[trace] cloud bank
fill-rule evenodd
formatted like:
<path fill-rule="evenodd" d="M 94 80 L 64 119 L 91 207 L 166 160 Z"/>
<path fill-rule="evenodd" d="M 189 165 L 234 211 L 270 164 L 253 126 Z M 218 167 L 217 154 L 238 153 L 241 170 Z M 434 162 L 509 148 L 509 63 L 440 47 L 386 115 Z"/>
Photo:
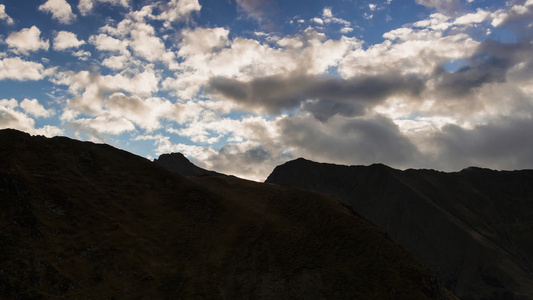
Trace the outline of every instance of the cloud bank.
<path fill-rule="evenodd" d="M 418 4 L 431 9 L 427 16 L 386 32 L 373 45 L 364 41 L 354 20 L 347 21 L 337 15 L 334 7 L 322 7 L 315 16 L 306 18 L 294 17 L 283 25 L 292 26 L 290 33 L 268 28 L 282 4 L 275 1 L 236 1 L 236 12 L 259 23 L 257 30 L 241 30 L 208 22 L 199 26 L 198 18 L 207 5 L 196 0 L 148 1 L 140 3 L 124 0 L 80 0 L 75 14 L 65 0 L 48 0 L 37 8 L 55 24 L 70 25 L 96 14 L 99 7 L 116 8 L 116 17 L 107 19 L 94 31 L 82 34 L 69 27 L 47 32 L 40 26 L 16 28 L 16 21 L 6 14 L 5 5 L 0 5 L 0 20 L 10 27 L 0 51 L 0 80 L 17 84 L 47 82 L 53 87 L 42 97 L 17 97 L 0 100 L 0 125 L 42 134 L 67 134 L 75 137 L 110 142 L 131 150 L 150 148 L 144 155 L 152 157 L 167 152 L 182 152 L 201 167 L 262 181 L 277 164 L 302 156 L 313 160 L 346 164 L 385 163 L 398 168 L 432 168 L 450 171 L 474 165 L 499 169 L 533 168 L 531 131 L 533 124 L 533 37 L 529 31 L 533 23 L 533 1 L 513 1 L 496 8 L 487 7 L 469 11 L 467 2 L 417 0 Z M 364 7 L 377 16 L 388 4 Z M 68 64 L 54 64 L 54 56 L 64 56 Z"/>

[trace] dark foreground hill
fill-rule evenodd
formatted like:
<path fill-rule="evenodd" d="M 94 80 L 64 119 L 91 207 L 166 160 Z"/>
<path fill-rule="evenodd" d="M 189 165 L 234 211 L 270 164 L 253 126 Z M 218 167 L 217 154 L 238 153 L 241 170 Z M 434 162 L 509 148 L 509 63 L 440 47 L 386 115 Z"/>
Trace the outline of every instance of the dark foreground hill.
<path fill-rule="evenodd" d="M 0 130 L 0 299 L 452 299 L 430 273 L 406 251 L 393 242 L 381 231 L 334 198 L 277 185 L 256 183 L 226 176 L 181 177 L 145 159 L 109 146 L 61 138 L 34 137 L 14 130 Z"/>
<path fill-rule="evenodd" d="M 454 173 L 447 173 L 430 170 L 411 170 L 401 171 L 379 164 L 368 166 L 346 166 L 318 163 L 302 159 L 298 159 L 277 167 L 265 181 L 317 191 L 337 197 L 347 202 L 363 216 L 387 232 L 391 237 L 409 250 L 433 270 L 444 285 L 462 299 L 533 299 L 533 171 L 498 171 L 476 168 L 470 168 Z"/>

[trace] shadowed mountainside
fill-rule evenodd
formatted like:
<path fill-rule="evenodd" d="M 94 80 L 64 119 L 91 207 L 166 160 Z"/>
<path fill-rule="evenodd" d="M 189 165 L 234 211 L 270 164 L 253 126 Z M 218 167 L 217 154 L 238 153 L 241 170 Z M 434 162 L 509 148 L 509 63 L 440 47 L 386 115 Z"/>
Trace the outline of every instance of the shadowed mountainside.
<path fill-rule="evenodd" d="M 193 176 L 216 175 L 223 175 L 223 174 L 201 168 L 197 166 L 192 163 L 181 153 L 171 153 L 169 154 L 163 154 L 159 156 L 160 157 L 153 162 L 167 169 L 172 172 L 179 174 L 183 176 Z"/>
<path fill-rule="evenodd" d="M 368 166 L 346 166 L 313 162 L 303 159 L 298 159 L 276 167 L 266 182 L 301 188 L 331 195 L 345 201 L 366 218 L 384 230 L 396 241 L 405 247 L 433 270 L 444 285 L 462 299 L 533 299 L 533 170 L 497 171 L 471 167 L 455 173 L 447 173 L 430 170 L 398 170 L 379 164 Z"/>
<path fill-rule="evenodd" d="M 378 229 L 336 199 L 314 193 L 277 185 L 252 182 L 228 176 L 181 177 L 145 159 L 107 145 L 82 142 L 62 137 L 50 138 L 30 135 L 13 130 L 0 130 L 0 293 L 0 298 L 11 299 L 452 299 L 425 267 Z"/>

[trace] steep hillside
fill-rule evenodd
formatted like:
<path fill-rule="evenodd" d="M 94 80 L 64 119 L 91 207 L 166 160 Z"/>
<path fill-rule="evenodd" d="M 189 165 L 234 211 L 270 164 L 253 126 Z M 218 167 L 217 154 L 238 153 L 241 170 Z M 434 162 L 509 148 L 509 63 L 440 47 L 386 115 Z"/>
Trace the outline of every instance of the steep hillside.
<path fill-rule="evenodd" d="M 181 177 L 145 159 L 109 146 L 60 138 L 35 137 L 13 130 L 0 130 L 0 282 L 0 298 L 5 299 L 452 299 L 430 273 L 406 251 L 394 243 L 381 231 L 335 199 L 313 193 L 275 185 L 250 182 L 226 176 Z"/>
<path fill-rule="evenodd" d="M 302 158 L 277 167 L 265 182 L 275 183 L 317 191 L 337 197 L 347 202 L 363 216 L 383 229 L 395 240 L 412 252 L 418 258 L 432 269 L 445 287 L 463 299 L 533 299 L 533 171 L 495 171 L 477 168 L 469 168 L 457 173 L 447 173 L 430 170 L 397 170 L 378 164 L 367 166 L 346 166 L 317 163 Z"/>

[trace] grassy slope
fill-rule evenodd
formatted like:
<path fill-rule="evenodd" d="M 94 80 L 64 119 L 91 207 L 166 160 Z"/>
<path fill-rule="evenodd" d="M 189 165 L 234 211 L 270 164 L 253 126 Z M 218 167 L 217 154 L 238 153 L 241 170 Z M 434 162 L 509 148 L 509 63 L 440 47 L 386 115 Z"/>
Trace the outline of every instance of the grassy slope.
<path fill-rule="evenodd" d="M 10 299 L 271 299 L 450 299 L 427 270 L 407 252 L 392 242 L 379 230 L 333 199 L 316 194 L 278 186 L 254 183 L 230 177 L 211 177 L 188 179 L 169 172 L 147 160 L 108 146 L 59 138 L 31 137 L 16 131 L 0 130 L 0 282 L 0 296 Z"/>

